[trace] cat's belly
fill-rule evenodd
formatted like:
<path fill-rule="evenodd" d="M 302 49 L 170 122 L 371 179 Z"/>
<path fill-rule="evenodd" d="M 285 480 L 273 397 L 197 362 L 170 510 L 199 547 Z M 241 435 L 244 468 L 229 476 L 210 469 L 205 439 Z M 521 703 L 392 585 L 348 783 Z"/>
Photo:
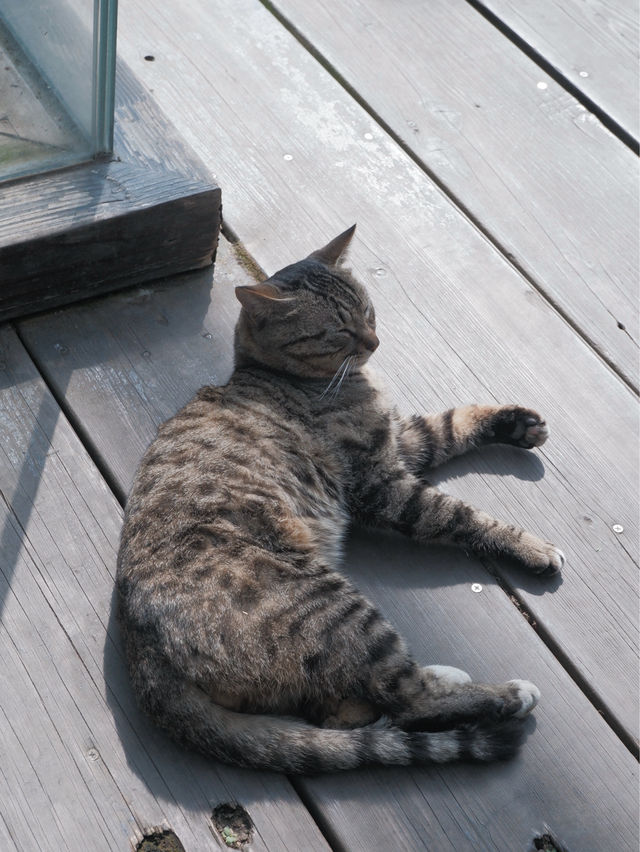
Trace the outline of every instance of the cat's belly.
<path fill-rule="evenodd" d="M 344 538 L 348 524 L 348 514 L 337 501 L 321 500 L 317 496 L 314 500 L 305 497 L 292 500 L 283 514 L 279 524 L 283 538 L 297 549 L 311 551 L 318 559 L 332 566 L 337 565 L 341 562 Z"/>

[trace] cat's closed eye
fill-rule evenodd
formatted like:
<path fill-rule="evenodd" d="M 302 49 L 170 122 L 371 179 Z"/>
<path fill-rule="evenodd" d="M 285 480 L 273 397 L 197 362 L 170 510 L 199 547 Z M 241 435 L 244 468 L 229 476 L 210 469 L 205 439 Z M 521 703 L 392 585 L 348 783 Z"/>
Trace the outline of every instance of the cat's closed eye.
<path fill-rule="evenodd" d="M 335 332 L 332 336 L 332 341 L 347 343 L 354 340 L 358 340 L 359 336 L 353 329 L 347 328 L 343 328 Z"/>

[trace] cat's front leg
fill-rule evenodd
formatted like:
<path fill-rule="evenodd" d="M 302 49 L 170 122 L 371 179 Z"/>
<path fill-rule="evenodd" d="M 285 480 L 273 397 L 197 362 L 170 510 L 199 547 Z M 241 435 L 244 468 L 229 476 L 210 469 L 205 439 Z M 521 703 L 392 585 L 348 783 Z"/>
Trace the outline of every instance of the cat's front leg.
<path fill-rule="evenodd" d="M 539 574 L 554 574 L 560 571 L 565 561 L 564 555 L 555 545 L 513 525 L 500 521 L 460 500 L 426 484 L 411 474 L 397 471 L 371 477 L 370 487 L 361 493 L 357 513 L 365 522 L 390 527 L 419 541 L 453 544 L 480 553 L 504 554 L 516 559 L 532 572 Z"/>
<path fill-rule="evenodd" d="M 402 419 L 398 437 L 401 451 L 412 470 L 422 473 L 474 448 L 492 443 L 502 443 L 529 449 L 543 445 L 549 436 L 549 430 L 544 419 L 535 410 L 515 405 L 492 406 L 488 405 L 466 405 L 436 414 L 420 415 Z"/>

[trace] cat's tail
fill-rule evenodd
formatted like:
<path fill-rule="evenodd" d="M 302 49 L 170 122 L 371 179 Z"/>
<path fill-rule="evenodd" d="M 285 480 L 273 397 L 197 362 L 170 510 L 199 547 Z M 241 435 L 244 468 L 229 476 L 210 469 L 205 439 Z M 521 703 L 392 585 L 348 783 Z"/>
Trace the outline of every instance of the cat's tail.
<path fill-rule="evenodd" d="M 513 718 L 491 724 L 471 725 L 438 732 L 408 732 L 395 727 L 374 726 L 344 730 L 320 728 L 295 719 L 266 715 L 254 715 L 231 711 L 213 703 L 205 693 L 196 687 L 182 683 L 176 691 L 164 689 L 161 698 L 143 702 L 155 721 L 168 730 L 174 738 L 223 762 L 260 769 L 267 769 L 293 774 L 302 773 L 309 774 L 354 768 L 368 764 L 402 765 L 426 763 L 441 763 L 464 759 L 487 761 L 510 758 L 515 754 L 523 738 L 522 721 Z"/>

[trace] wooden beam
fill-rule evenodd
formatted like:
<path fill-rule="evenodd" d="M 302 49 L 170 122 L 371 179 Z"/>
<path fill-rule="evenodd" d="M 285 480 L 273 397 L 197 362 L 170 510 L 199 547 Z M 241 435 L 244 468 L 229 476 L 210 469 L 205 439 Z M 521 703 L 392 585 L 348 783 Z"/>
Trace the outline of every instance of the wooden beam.
<path fill-rule="evenodd" d="M 113 157 L 41 176 L 0 184 L 0 320 L 64 304 L 135 283 L 210 264 L 215 254 L 220 223 L 221 195 L 218 185 L 123 63 L 118 64 L 115 145 Z"/>

